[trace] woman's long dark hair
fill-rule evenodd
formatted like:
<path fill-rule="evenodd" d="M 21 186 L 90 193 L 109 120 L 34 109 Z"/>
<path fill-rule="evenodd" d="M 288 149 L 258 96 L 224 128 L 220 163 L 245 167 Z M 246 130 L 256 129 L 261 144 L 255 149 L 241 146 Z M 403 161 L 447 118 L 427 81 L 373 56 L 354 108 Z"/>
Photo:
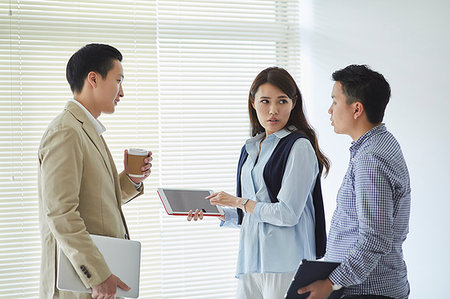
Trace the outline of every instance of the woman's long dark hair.
<path fill-rule="evenodd" d="M 294 102 L 294 107 L 291 113 L 288 121 L 285 127 L 294 126 L 297 131 L 306 135 L 311 142 L 315 151 L 319 164 L 320 172 L 324 167 L 326 168 L 325 175 L 328 174 L 330 167 L 330 162 L 326 156 L 320 150 L 315 132 L 306 119 L 303 110 L 303 106 L 302 97 L 299 88 L 293 78 L 285 69 L 277 67 L 269 67 L 258 74 L 253 82 L 249 92 L 248 103 L 248 108 L 251 127 L 251 134 L 254 136 L 265 131 L 264 127 L 259 123 L 256 112 L 252 104 L 255 100 L 255 95 L 260 85 L 267 83 L 277 87 L 287 95 Z"/>

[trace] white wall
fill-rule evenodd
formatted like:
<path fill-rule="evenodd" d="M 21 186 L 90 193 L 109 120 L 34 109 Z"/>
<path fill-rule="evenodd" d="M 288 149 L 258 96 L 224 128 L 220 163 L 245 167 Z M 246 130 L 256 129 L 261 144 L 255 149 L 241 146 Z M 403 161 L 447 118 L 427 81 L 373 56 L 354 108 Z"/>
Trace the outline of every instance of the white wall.
<path fill-rule="evenodd" d="M 335 206 L 335 197 L 347 167 L 349 155 L 350 136 L 336 135 L 331 127 L 327 110 L 331 102 L 332 72 L 351 64 L 367 64 L 384 75 L 391 84 L 392 97 L 386 111 L 384 122 L 400 143 L 410 171 L 412 191 L 412 204 L 409 235 L 403 246 L 411 288 L 411 298 L 448 298 L 448 290 L 450 267 L 450 196 L 447 188 L 450 184 L 449 168 L 450 136 L 449 132 L 450 92 L 448 87 L 450 66 L 450 1 L 361 0 L 328 1 L 323 0 L 301 0 L 301 41 L 302 63 L 300 87 L 303 91 L 311 121 L 319 133 L 319 141 L 333 163 L 331 174 L 324 181 L 324 193 L 328 224 Z"/>

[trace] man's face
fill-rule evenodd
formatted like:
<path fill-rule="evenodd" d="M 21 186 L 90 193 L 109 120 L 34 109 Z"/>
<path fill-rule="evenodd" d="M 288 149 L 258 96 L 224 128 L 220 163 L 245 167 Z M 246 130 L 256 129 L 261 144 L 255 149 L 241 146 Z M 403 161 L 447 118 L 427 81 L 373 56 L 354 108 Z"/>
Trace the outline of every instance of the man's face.
<path fill-rule="evenodd" d="M 115 107 L 124 95 L 122 87 L 123 77 L 123 69 L 120 61 L 114 59 L 114 66 L 107 74 L 106 78 L 104 79 L 100 76 L 98 76 L 97 87 L 95 91 L 95 104 L 97 112 L 110 114 L 115 111 Z"/>
<path fill-rule="evenodd" d="M 351 132 L 354 127 L 354 103 L 350 104 L 350 105 L 346 103 L 346 97 L 342 90 L 342 86 L 340 82 L 335 82 L 332 92 L 332 104 L 327 112 L 331 115 L 331 124 L 334 128 L 334 131 L 339 134 L 344 134 L 351 135 Z"/>

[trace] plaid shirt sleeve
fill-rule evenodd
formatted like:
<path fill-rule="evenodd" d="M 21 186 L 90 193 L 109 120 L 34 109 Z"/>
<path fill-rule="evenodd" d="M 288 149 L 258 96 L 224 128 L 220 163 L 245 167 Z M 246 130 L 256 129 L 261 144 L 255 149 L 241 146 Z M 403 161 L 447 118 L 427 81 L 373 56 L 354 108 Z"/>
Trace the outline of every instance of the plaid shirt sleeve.
<path fill-rule="evenodd" d="M 393 219 L 394 201 L 393 197 L 394 191 L 389 175 L 391 166 L 381 158 L 371 154 L 366 154 L 354 158 L 353 171 L 353 185 L 356 198 L 356 206 L 359 225 L 359 232 L 356 244 L 349 254 L 342 262 L 340 266 L 331 273 L 330 278 L 334 283 L 346 286 L 358 284 L 362 283 L 370 274 L 376 266 L 381 257 L 391 250 L 393 239 Z"/>

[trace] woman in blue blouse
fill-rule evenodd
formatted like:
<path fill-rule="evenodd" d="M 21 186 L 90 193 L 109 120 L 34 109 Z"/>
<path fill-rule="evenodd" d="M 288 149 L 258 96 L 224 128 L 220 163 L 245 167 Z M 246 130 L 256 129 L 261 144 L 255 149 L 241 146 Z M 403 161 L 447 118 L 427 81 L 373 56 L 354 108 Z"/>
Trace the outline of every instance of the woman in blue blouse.
<path fill-rule="evenodd" d="M 248 105 L 252 134 L 242 149 L 238 167 L 237 186 L 237 197 L 221 191 L 206 198 L 213 204 L 227 207 L 220 226 L 240 228 L 240 240 L 236 274 L 239 279 L 236 298 L 243 299 L 274 299 L 283 298 L 302 259 L 315 259 L 323 256 L 326 242 L 323 206 L 320 184 L 321 168 L 329 169 L 329 161 L 319 149 L 315 132 L 308 123 L 304 114 L 302 99 L 299 88 L 288 72 L 282 68 L 272 67 L 264 70 L 256 77 L 249 92 Z M 202 213 L 191 211 L 187 220 L 203 218 Z"/>

